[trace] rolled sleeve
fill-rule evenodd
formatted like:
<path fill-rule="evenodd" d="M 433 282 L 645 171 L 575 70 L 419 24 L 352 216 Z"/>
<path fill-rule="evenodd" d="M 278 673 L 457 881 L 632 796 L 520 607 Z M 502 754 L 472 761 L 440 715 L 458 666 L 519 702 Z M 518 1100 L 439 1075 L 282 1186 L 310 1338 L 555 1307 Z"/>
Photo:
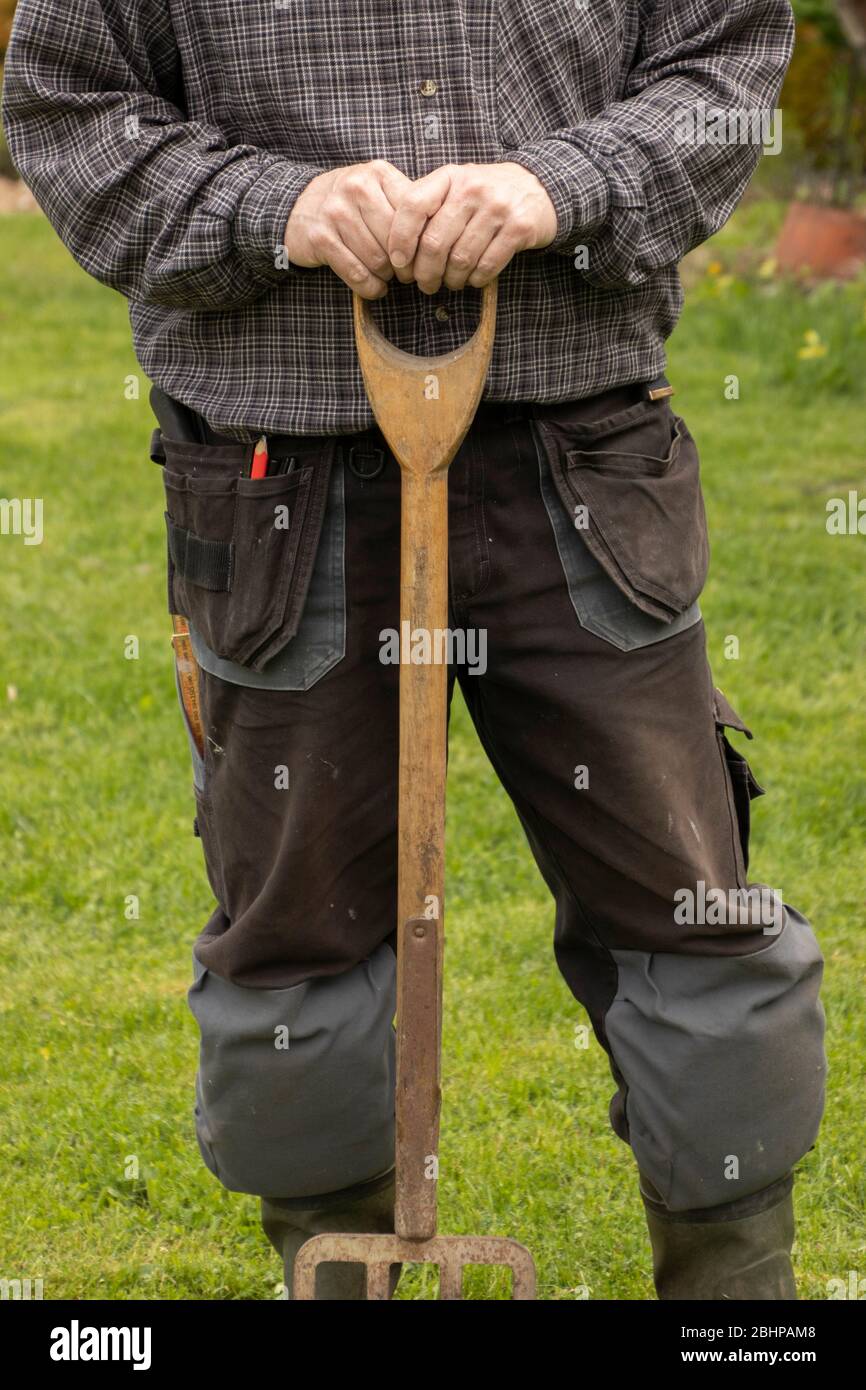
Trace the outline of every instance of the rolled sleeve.
<path fill-rule="evenodd" d="M 272 273 L 276 280 L 288 272 L 303 275 L 313 268 L 296 266 L 281 255 L 286 225 L 297 199 L 311 181 L 325 169 L 307 165 L 296 165 L 286 161 L 278 161 L 266 168 L 246 192 L 238 205 L 234 223 L 234 242 L 236 250 L 258 274 Z"/>
<path fill-rule="evenodd" d="M 551 200 L 557 216 L 557 234 L 546 251 L 570 253 L 576 240 L 582 236 L 591 237 L 603 226 L 609 210 L 610 194 L 608 183 L 596 165 L 580 150 L 564 141 L 549 139 L 503 155 L 501 160 L 519 164 L 534 174 L 542 184 Z"/>

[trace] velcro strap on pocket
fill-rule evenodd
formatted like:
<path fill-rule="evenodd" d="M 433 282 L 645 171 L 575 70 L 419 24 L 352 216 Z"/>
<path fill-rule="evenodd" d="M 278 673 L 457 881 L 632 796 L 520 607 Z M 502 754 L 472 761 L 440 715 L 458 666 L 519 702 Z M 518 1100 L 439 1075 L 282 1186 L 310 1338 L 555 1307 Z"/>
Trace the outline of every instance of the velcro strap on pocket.
<path fill-rule="evenodd" d="M 177 525 L 166 512 L 165 517 L 168 534 L 169 553 L 177 574 L 202 588 L 218 592 L 231 590 L 234 548 L 232 543 L 207 539 Z"/>

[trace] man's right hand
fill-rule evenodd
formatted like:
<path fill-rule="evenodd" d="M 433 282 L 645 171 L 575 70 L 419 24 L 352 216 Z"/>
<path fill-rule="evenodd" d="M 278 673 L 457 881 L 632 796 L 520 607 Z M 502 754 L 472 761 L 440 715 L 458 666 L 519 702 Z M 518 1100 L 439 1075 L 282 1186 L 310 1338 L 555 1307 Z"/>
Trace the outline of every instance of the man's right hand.
<path fill-rule="evenodd" d="M 395 208 L 412 184 L 411 180 L 387 161 L 379 159 L 324 172 L 312 179 L 297 199 L 286 226 L 284 243 L 290 262 L 302 267 L 328 265 L 352 289 L 366 299 L 378 299 L 387 292 L 387 283 L 394 275 L 387 248 Z"/>

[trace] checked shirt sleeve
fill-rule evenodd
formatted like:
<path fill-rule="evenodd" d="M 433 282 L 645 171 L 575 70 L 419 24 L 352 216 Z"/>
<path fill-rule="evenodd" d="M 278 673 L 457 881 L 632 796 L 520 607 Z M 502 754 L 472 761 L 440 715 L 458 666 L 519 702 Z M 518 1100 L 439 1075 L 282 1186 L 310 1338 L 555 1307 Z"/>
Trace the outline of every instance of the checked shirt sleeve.
<path fill-rule="evenodd" d="M 3 97 L 4 128 L 14 163 L 68 249 L 88 273 L 134 301 L 191 309 L 224 309 L 255 301 L 288 274 L 304 274 L 277 258 L 287 220 L 298 194 L 321 169 L 288 161 L 249 145 L 232 145 L 217 128 L 185 118 L 181 68 L 164 0 L 19 0 L 7 57 Z"/>
<path fill-rule="evenodd" d="M 716 112 L 770 112 L 774 109 L 792 51 L 794 24 L 788 0 L 640 0 L 640 42 L 622 100 L 575 128 L 558 130 L 521 149 L 504 152 L 500 158 L 522 164 L 541 180 L 559 217 L 556 239 L 547 250 L 570 256 L 578 244 L 588 247 L 588 268 L 582 272 L 588 283 L 605 287 L 637 286 L 658 270 L 675 264 L 690 250 L 716 232 L 732 213 L 760 159 L 760 142 L 715 144 L 682 137 L 705 115 L 708 123 Z"/>

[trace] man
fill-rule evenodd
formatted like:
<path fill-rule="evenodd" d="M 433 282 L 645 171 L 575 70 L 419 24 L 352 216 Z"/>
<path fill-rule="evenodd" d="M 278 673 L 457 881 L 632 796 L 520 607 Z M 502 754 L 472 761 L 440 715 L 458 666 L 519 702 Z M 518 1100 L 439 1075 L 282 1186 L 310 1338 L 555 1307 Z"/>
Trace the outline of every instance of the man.
<path fill-rule="evenodd" d="M 284 0 L 86 0 L 61 13 L 47 0 L 21 0 L 6 66 L 5 121 L 14 161 L 67 245 L 87 271 L 128 296 L 137 355 L 153 383 L 166 490 L 171 611 L 188 619 L 200 675 L 185 700 L 196 783 L 197 825 L 218 906 L 197 942 L 191 1004 L 202 1033 L 196 1126 L 204 1159 L 227 1188 L 261 1195 L 264 1227 L 291 1275 L 294 1252 L 316 1230 L 390 1230 L 393 1213 L 393 1056 L 397 670 L 383 655 L 398 618 L 399 472 L 369 411 L 354 351 L 349 287 L 371 300 L 386 337 L 410 353 L 447 353 L 471 334 L 481 286 L 499 275 L 499 324 L 484 400 L 449 475 L 451 628 L 485 640 L 485 659 L 452 671 L 556 902 L 555 957 L 570 988 L 588 1010 L 617 1082 L 611 1124 L 636 1154 L 660 1298 L 794 1298 L 792 1168 L 815 1141 L 823 1104 L 821 958 L 812 930 L 797 910 L 747 891 L 749 801 L 761 790 L 724 730 L 749 731 L 710 680 L 698 600 L 708 560 L 695 442 L 670 405 L 663 346 L 682 306 L 676 263 L 729 217 L 758 161 L 750 117 L 774 108 L 792 44 L 792 16 L 786 0 L 443 0 L 426 4 Z M 362 1298 L 359 1268 L 324 1267 L 319 1296 Z"/>

